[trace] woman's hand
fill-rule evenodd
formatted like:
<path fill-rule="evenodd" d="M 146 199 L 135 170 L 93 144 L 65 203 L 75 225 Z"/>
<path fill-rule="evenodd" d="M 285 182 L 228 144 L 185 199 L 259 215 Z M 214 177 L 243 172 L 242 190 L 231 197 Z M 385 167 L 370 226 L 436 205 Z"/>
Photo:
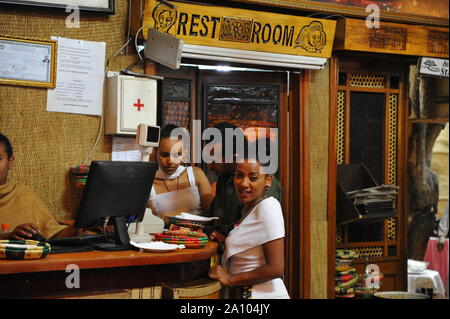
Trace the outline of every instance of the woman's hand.
<path fill-rule="evenodd" d="M 220 281 L 220 283 L 224 286 L 231 286 L 231 274 L 227 271 L 222 266 L 218 265 L 210 269 L 209 273 L 209 277 L 216 280 Z"/>
<path fill-rule="evenodd" d="M 30 239 L 34 234 L 38 234 L 40 230 L 37 226 L 31 223 L 27 223 L 19 225 L 18 225 L 10 235 L 10 238 L 15 240 L 19 240 Z"/>
<path fill-rule="evenodd" d="M 210 240 L 215 241 L 222 245 L 225 241 L 225 236 L 222 234 L 216 231 L 213 231 L 210 236 Z"/>

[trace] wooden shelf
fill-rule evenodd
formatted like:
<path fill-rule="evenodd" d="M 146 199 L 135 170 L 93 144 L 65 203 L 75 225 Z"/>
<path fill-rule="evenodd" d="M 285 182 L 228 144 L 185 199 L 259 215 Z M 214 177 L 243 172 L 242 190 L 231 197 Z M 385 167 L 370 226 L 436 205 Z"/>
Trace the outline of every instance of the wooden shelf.
<path fill-rule="evenodd" d="M 438 124 L 444 124 L 449 122 L 449 119 L 447 118 L 431 118 L 429 119 L 408 119 L 409 122 L 413 124 L 417 123 L 421 123 Z"/>
<path fill-rule="evenodd" d="M 398 245 L 397 241 L 374 241 L 370 242 L 350 242 L 338 244 L 336 246 L 337 249 L 347 249 L 365 247 L 374 247 L 385 246 L 386 244 L 389 246 L 393 246 Z"/>
<path fill-rule="evenodd" d="M 439 96 L 434 99 L 436 103 L 449 103 L 449 96 Z"/>

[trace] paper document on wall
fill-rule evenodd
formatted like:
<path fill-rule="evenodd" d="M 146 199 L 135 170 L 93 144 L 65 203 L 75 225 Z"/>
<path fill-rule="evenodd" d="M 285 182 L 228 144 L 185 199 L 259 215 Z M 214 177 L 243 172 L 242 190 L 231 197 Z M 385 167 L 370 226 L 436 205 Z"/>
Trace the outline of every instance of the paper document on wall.
<path fill-rule="evenodd" d="M 51 37 L 58 42 L 57 63 L 56 88 L 48 90 L 47 101 L 47 111 L 94 115 L 101 115 L 103 110 L 103 95 L 106 43 L 71 39 L 59 37 Z"/>
<path fill-rule="evenodd" d="M 136 142 L 135 138 L 123 137 L 119 137 L 113 136 L 112 145 L 112 161 L 141 161 L 141 157 L 140 146 Z"/>
<path fill-rule="evenodd" d="M 72 5 L 92 7 L 99 8 L 108 8 L 108 0 L 73 0 L 69 2 L 71 3 L 67 3 L 67 5 Z M 56 4 L 62 4 L 62 0 L 46 0 L 45 2 L 47 3 Z M 43 2 L 41 1 L 32 0 L 30 1 L 37 2 Z"/>

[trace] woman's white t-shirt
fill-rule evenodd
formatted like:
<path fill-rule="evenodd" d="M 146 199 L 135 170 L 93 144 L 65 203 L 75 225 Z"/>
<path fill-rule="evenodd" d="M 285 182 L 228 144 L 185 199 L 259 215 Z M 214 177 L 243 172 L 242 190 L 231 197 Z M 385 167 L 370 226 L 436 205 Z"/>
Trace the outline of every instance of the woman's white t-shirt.
<path fill-rule="evenodd" d="M 284 221 L 280 204 L 274 197 L 269 197 L 260 202 L 248 215 L 242 222 L 231 231 L 226 240 L 226 247 L 222 261 L 222 265 L 228 268 L 228 271 L 232 274 L 251 271 L 265 264 L 266 262 L 264 254 L 263 246 L 266 242 L 285 237 Z M 290 298 L 281 277 L 265 282 L 253 285 L 252 292 L 252 298 L 259 299 Z"/>

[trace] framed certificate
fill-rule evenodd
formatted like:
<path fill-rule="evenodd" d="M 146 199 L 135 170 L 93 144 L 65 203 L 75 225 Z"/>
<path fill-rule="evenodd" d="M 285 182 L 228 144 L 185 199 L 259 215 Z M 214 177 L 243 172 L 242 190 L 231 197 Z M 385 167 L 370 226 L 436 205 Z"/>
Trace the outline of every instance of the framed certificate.
<path fill-rule="evenodd" d="M 3 3 L 7 4 L 20 5 L 36 6 L 45 7 L 66 8 L 69 6 L 78 6 L 80 10 L 102 12 L 110 14 L 115 14 L 115 0 L 0 0 L 0 5 Z"/>
<path fill-rule="evenodd" d="M 46 40 L 46 41 L 23 38 L 0 36 L 0 84 L 17 85 L 50 88 L 55 88 L 56 84 L 56 56 L 57 42 L 52 40 Z"/>

